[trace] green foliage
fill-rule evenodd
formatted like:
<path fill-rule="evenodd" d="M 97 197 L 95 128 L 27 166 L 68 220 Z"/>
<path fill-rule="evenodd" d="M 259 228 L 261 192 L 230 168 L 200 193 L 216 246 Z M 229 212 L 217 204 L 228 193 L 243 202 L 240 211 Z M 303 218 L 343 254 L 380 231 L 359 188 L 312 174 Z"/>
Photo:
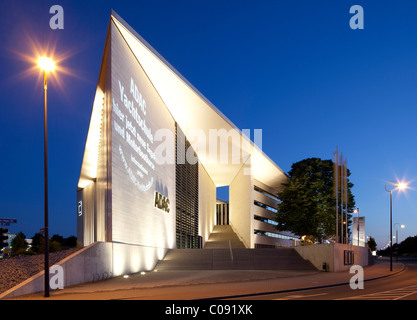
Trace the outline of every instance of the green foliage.
<path fill-rule="evenodd" d="M 11 256 L 20 255 L 18 254 L 26 253 L 28 246 L 28 244 L 26 240 L 26 236 L 21 232 L 20 232 L 12 239 L 11 244 Z"/>
<path fill-rule="evenodd" d="M 49 252 L 57 252 L 62 250 L 62 247 L 60 242 L 53 240 L 52 239 L 49 243 Z"/>
<path fill-rule="evenodd" d="M 336 206 L 335 195 L 333 182 L 334 178 L 333 173 L 334 169 L 332 160 L 324 160 L 317 158 L 309 158 L 293 164 L 288 174 L 289 178 L 282 192 L 277 194 L 281 202 L 278 206 L 277 220 L 278 224 L 277 229 L 282 231 L 286 230 L 301 236 L 305 235 L 312 236 L 314 240 L 320 242 L 335 235 L 335 231 L 336 217 L 335 218 Z M 354 197 L 350 191 L 353 186 L 348 180 L 348 195 L 349 199 L 348 209 L 348 213 L 352 213 L 355 206 Z M 348 214 L 348 220 L 352 216 Z M 348 176 L 351 174 L 348 169 Z"/>
<path fill-rule="evenodd" d="M 57 234 L 56 234 L 51 237 L 51 241 L 55 241 L 61 244 L 64 242 L 64 238 L 61 236 Z"/>
<path fill-rule="evenodd" d="M 36 233 L 32 238 L 31 251 L 34 253 L 41 253 L 40 251 L 44 252 L 44 236 L 40 233 Z"/>
<path fill-rule="evenodd" d="M 370 237 L 368 241 L 368 246 L 371 251 L 376 251 L 377 247 L 377 245 L 375 239 L 372 237 Z"/>
<path fill-rule="evenodd" d="M 62 250 L 61 244 L 58 242 L 50 239 L 48 244 L 49 248 L 49 252 L 58 252 L 58 251 Z M 45 252 L 45 241 L 43 237 L 40 244 L 37 248 L 37 253 L 40 254 L 46 253 Z"/>
<path fill-rule="evenodd" d="M 417 254 L 417 236 L 413 236 L 415 237 L 408 237 L 403 241 L 399 244 L 398 253 L 401 254 L 408 254 L 413 255 Z"/>
<path fill-rule="evenodd" d="M 413 237 L 408 237 L 403 241 L 399 244 L 393 243 L 392 248 L 394 256 L 395 254 L 409 256 L 417 256 L 417 235 Z M 376 254 L 384 256 L 390 255 L 390 251 L 391 249 L 388 245 L 388 247 L 382 250 L 378 250 Z"/>
<path fill-rule="evenodd" d="M 64 245 L 67 247 L 72 248 L 77 246 L 77 238 L 75 236 L 71 236 L 65 239 L 64 240 Z"/>
<path fill-rule="evenodd" d="M 72 248 L 77 246 L 77 239 L 74 235 L 64 239 L 61 235 L 55 234 L 50 238 L 49 243 L 49 252 L 56 252 L 65 249 Z M 44 237 L 41 233 L 36 233 L 32 239 L 32 244 L 31 251 L 36 254 L 41 254 L 45 253 L 45 242 Z"/>

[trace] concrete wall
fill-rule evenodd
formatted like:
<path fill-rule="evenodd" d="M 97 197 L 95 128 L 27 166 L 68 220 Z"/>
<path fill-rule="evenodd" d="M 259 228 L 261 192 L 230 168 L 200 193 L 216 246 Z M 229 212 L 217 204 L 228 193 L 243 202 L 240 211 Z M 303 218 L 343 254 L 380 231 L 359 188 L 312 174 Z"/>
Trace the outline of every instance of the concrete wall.
<path fill-rule="evenodd" d="M 298 246 L 294 248 L 303 258 L 309 260 L 318 270 L 322 270 L 323 263 L 326 263 L 328 267 L 327 271 L 334 272 L 345 271 L 350 269 L 351 265 L 344 265 L 344 251 L 354 251 L 354 259 L 353 264 L 357 265 L 366 266 L 370 264 L 369 259 L 369 249 L 367 248 L 337 243 L 333 244 L 319 244 L 304 246 Z"/>
<path fill-rule="evenodd" d="M 215 223 L 216 207 L 216 187 L 201 163 L 199 163 L 199 204 L 199 234 L 202 238 L 203 244 L 203 248 L 205 243 L 209 237 Z"/>
<path fill-rule="evenodd" d="M 111 131 L 111 182 L 111 212 L 105 212 L 111 216 L 112 241 L 146 247 L 156 247 L 175 248 L 176 242 L 176 215 L 175 136 L 175 122 L 158 93 L 117 29 L 112 22 L 111 27 L 111 90 L 112 94 Z M 155 191 L 169 199 L 170 212 L 166 212 L 155 206 Z"/>
<path fill-rule="evenodd" d="M 141 246 L 107 242 L 96 242 L 80 250 L 56 264 L 63 267 L 64 277 L 64 288 L 73 285 L 101 280 L 121 275 L 153 270 L 157 262 L 165 256 L 167 249 L 161 248 L 145 247 Z M 23 282 L 0 295 L 0 299 L 4 298 L 8 298 L 44 291 L 44 272 L 42 271 Z"/>
<path fill-rule="evenodd" d="M 235 231 L 242 240 L 247 248 L 254 248 L 253 238 L 253 179 L 252 175 L 246 174 L 245 168 L 249 168 L 244 164 L 232 182 L 229 187 L 229 217 L 230 223 Z"/>

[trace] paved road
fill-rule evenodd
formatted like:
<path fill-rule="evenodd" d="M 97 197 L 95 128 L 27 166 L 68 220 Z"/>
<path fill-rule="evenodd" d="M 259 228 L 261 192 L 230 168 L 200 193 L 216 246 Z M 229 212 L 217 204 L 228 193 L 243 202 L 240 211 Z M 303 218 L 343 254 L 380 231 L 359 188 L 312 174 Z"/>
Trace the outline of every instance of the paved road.
<path fill-rule="evenodd" d="M 348 283 L 334 286 L 325 286 L 321 288 L 310 290 L 306 290 L 268 294 L 261 294 L 236 297 L 231 299 L 248 300 L 417 300 L 417 258 L 400 258 L 399 261 L 405 265 L 404 270 L 394 275 L 364 282 L 363 289 L 352 289 Z"/>
<path fill-rule="evenodd" d="M 145 275 L 133 275 L 126 279 L 120 277 L 104 281 L 79 285 L 52 292 L 48 300 L 184 300 L 207 299 L 226 299 L 273 300 L 277 299 L 290 300 L 322 300 L 345 299 L 377 299 L 379 294 L 386 298 L 390 297 L 401 299 L 417 299 L 417 260 L 401 261 L 394 265 L 394 271 L 390 274 L 388 261 L 379 259 L 376 265 L 364 268 L 365 289 L 352 290 L 348 284 L 352 276 L 349 272 L 327 273 L 316 271 L 237 271 L 177 271 L 152 272 Z M 15 298 L 19 300 L 41 300 L 45 299 L 41 293 Z"/>
<path fill-rule="evenodd" d="M 335 306 L 341 306 L 336 310 L 342 314 L 355 312 L 355 308 L 351 304 L 359 300 L 417 300 L 417 259 L 400 260 L 399 263 L 395 263 L 393 272 L 389 272 L 389 262 L 385 259 L 379 259 L 375 265 L 364 268 L 364 289 L 351 290 L 348 282 L 353 275 L 348 272 L 329 273 L 323 272 L 233 271 L 210 271 L 162 272 L 133 275 L 126 279 L 121 277 L 99 282 L 79 285 L 52 292 L 50 297 L 45 299 L 41 293 L 15 298 L 19 300 L 119 300 L 120 301 L 105 301 L 99 305 L 87 302 L 85 310 L 92 312 L 92 316 L 97 317 L 97 312 L 106 317 L 109 311 L 123 310 L 124 314 L 149 314 L 154 319 L 229 319 L 235 318 L 258 319 L 284 314 L 286 310 L 292 312 L 292 317 L 305 318 L 315 315 L 327 315 L 330 309 L 329 300 L 339 300 Z M 360 304 L 360 317 L 386 317 L 386 310 L 393 307 L 373 304 L 365 308 Z M 69 306 L 66 302 L 62 308 L 68 316 L 72 313 L 78 317 L 82 309 L 71 301 Z M 404 314 L 404 306 L 414 310 L 414 303 L 397 306 Z M 19 315 L 23 311 L 33 312 L 33 308 L 20 308 Z M 6 308 L 15 317 L 16 307 Z M 146 300 L 142 301 L 122 302 L 120 300 Z M 316 300 L 307 305 L 308 301 L 298 302 L 304 300 Z"/>

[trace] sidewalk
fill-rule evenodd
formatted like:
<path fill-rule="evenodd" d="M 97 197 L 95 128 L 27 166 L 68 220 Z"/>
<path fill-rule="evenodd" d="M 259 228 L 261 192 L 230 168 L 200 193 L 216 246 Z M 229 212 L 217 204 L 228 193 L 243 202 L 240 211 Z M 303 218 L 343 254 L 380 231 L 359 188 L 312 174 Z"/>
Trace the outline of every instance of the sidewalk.
<path fill-rule="evenodd" d="M 50 298 L 44 298 L 42 293 L 34 294 L 13 298 L 13 300 L 94 300 L 122 299 L 157 300 L 207 299 L 241 295 L 294 290 L 348 284 L 350 279 L 354 275 L 347 271 L 333 273 L 317 271 L 271 271 L 249 270 L 238 270 L 194 271 L 170 271 L 148 272 L 144 274 L 137 274 L 131 275 L 127 278 L 121 277 L 69 287 L 62 290 L 52 291 Z M 389 272 L 389 261 L 377 260 L 375 264 L 364 268 L 364 275 L 365 281 L 386 277 L 401 272 L 404 268 L 403 263 L 393 263 L 393 272 Z"/>

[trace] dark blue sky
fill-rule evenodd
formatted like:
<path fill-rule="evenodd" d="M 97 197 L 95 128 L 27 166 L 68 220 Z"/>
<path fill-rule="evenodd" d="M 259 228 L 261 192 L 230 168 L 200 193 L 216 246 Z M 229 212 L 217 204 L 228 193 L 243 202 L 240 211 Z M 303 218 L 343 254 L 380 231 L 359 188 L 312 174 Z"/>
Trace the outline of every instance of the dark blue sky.
<path fill-rule="evenodd" d="M 9 226 L 12 232 L 23 231 L 29 238 L 43 226 L 43 87 L 39 73 L 25 57 L 36 57 L 36 49 L 54 48 L 56 56 L 66 58 L 59 63 L 67 72 L 49 80 L 48 101 L 50 215 L 50 234 L 76 235 L 76 190 L 111 9 L 112 8 L 240 129 L 263 129 L 263 151 L 287 173 L 292 163 L 309 157 L 332 158 L 336 145 L 347 158 L 357 204 L 366 219 L 366 234 L 375 237 L 380 248 L 389 240 L 389 196 L 384 187 L 386 182 L 398 178 L 413 182 L 417 177 L 416 123 L 417 115 L 417 3 L 412 1 L 291 1 L 216 1 L 31 1 L 1 1 L 0 53 L 1 69 L 0 83 L 1 105 L 0 111 L 1 183 L 0 190 L 1 218 L 18 218 L 18 224 Z M 394 223 L 406 224 L 406 229 L 400 231 L 400 240 L 417 234 L 417 195 L 415 187 L 400 195 L 394 194 Z M 365 27 L 362 31 L 349 29 L 350 7 L 356 4 L 362 5 L 365 13 Z M 49 9 L 56 3 L 64 8 L 64 30 L 51 30 Z"/>

